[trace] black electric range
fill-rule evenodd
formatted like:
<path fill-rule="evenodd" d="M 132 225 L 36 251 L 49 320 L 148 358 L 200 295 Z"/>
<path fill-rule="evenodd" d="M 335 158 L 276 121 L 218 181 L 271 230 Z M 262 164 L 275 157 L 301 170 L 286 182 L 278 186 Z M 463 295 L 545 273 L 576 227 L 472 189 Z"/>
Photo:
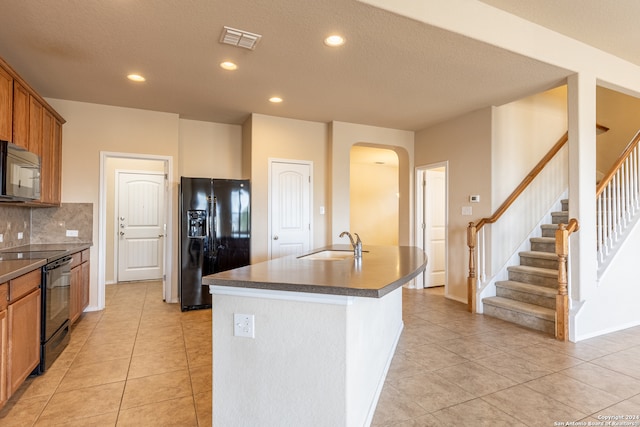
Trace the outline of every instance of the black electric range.
<path fill-rule="evenodd" d="M 72 259 L 67 250 L 59 249 L 31 250 L 27 247 L 17 250 L 0 251 L 0 260 L 46 260 L 47 264 L 42 267 L 41 296 L 41 331 L 40 362 L 31 375 L 38 375 L 44 373 L 61 353 L 68 344 L 70 336 L 69 308 L 70 304 L 70 267 Z"/>

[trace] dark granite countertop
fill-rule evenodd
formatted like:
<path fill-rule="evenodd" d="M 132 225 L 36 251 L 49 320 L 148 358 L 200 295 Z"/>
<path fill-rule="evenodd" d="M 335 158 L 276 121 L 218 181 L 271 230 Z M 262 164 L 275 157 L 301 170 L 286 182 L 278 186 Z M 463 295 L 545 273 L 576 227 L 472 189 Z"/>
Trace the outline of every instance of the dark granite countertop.
<path fill-rule="evenodd" d="M 55 258 L 74 253 L 84 250 L 90 247 L 91 243 L 65 243 L 63 244 L 36 244 L 26 245 L 4 249 L 0 251 L 0 283 L 3 283 L 41 267 L 54 258 L 47 258 L 43 253 L 52 252 L 56 252 Z M 24 259 L 6 259 L 8 256 L 3 257 L 3 254 L 8 255 L 18 252 L 24 254 Z"/>
<path fill-rule="evenodd" d="M 401 286 L 424 270 L 427 264 L 426 254 L 420 248 L 409 246 L 364 246 L 362 258 L 358 260 L 352 257 L 339 260 L 312 260 L 292 256 L 284 257 L 206 276 L 202 280 L 203 284 L 229 287 L 262 289 L 376 298 L 380 298 Z M 327 250 L 350 251 L 350 245 L 334 245 L 314 250 L 310 254 Z"/>

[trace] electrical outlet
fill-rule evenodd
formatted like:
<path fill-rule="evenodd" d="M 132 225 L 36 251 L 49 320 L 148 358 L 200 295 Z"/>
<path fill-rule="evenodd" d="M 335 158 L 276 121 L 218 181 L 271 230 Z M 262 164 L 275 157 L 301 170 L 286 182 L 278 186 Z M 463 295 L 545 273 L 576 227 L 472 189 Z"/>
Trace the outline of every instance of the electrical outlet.
<path fill-rule="evenodd" d="M 18 240 L 22 240 L 23 238 L 23 232 L 18 232 L 17 234 L 17 238 Z"/>
<path fill-rule="evenodd" d="M 78 230 L 66 230 L 66 237 L 78 237 Z"/>
<path fill-rule="evenodd" d="M 255 315 L 251 314 L 240 314 L 234 313 L 234 336 L 251 338 L 255 338 Z"/>

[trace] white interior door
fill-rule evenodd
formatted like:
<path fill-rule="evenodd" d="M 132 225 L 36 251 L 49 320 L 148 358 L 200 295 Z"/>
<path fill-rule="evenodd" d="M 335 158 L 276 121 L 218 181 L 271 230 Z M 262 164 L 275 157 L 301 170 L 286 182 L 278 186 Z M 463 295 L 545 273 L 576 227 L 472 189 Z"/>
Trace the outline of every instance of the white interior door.
<path fill-rule="evenodd" d="M 416 245 L 425 251 L 429 260 L 424 273 L 415 278 L 417 287 L 425 287 L 446 286 L 447 244 L 447 221 L 446 166 L 435 166 L 418 169 L 416 175 L 416 185 L 418 189 L 416 197 Z"/>
<path fill-rule="evenodd" d="M 271 181 L 270 185 L 271 209 L 270 215 L 271 221 L 271 259 L 289 255 L 298 255 L 309 251 L 311 246 L 311 179 L 311 164 L 305 163 L 288 163 L 274 160 L 271 164 Z"/>
<path fill-rule="evenodd" d="M 426 251 L 430 261 L 425 278 L 425 287 L 441 286 L 445 285 L 446 273 L 446 237 L 447 233 L 446 218 L 446 185 L 445 172 L 444 168 L 426 170 L 425 175 L 426 180 L 425 191 L 425 229 Z"/>
<path fill-rule="evenodd" d="M 164 174 L 139 172 L 118 172 L 117 209 L 118 273 L 118 282 L 161 279 L 163 274 L 163 255 L 165 227 L 164 211 L 165 181 Z"/>

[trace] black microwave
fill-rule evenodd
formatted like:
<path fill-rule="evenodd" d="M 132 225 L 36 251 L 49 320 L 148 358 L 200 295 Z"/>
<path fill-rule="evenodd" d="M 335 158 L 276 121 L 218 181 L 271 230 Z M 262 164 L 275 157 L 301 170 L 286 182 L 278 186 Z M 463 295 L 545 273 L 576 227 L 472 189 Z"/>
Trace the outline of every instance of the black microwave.
<path fill-rule="evenodd" d="M 40 172 L 41 164 L 39 156 L 25 149 L 7 141 L 0 141 L 0 201 L 25 201 L 38 200 L 40 197 Z"/>

